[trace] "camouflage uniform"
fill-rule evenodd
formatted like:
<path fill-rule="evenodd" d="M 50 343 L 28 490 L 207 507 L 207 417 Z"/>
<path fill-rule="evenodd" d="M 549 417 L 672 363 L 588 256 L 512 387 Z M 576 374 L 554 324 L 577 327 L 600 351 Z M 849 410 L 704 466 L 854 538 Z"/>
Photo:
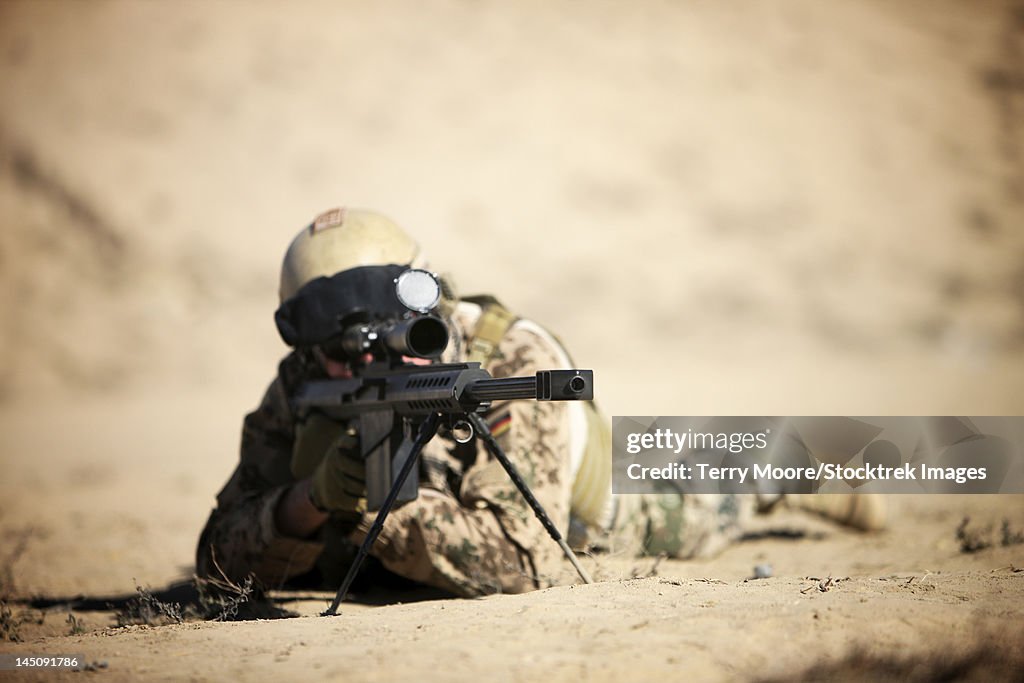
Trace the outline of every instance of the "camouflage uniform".
<path fill-rule="evenodd" d="M 427 445 L 422 455 L 420 497 L 392 510 L 371 553 L 388 569 L 405 577 L 463 595 L 526 591 L 558 582 L 562 569 L 559 549 L 549 538 L 502 468 L 475 440 L 467 446 L 438 436 Z M 311 539 L 287 538 L 276 531 L 273 512 L 282 495 L 294 481 L 290 468 L 296 421 L 287 400 L 305 380 L 323 378 L 323 371 L 302 353 L 292 353 L 281 362 L 278 374 L 257 410 L 245 417 L 239 465 L 222 491 L 200 540 L 197 556 L 197 571 L 202 577 L 221 574 L 238 581 L 251 572 L 267 587 L 275 587 L 320 565 L 322 575 L 335 579 L 343 573 L 353 546 L 362 541 L 374 518 L 368 513 L 356 524 L 333 518 Z M 486 416 L 496 436 L 558 528 L 568 529 L 571 476 L 566 454 L 570 449 L 570 426 L 565 402 L 514 401 L 494 404 Z M 487 369 L 495 377 L 530 375 L 538 370 L 565 366 L 566 355 L 554 339 L 526 320 L 508 329 Z M 469 329 L 480 308 L 461 304 L 455 314 L 453 332 Z M 469 338 L 461 331 L 451 355 L 459 357 Z"/>
<path fill-rule="evenodd" d="M 465 596 L 504 592 L 520 592 L 574 580 L 575 575 L 500 465 L 476 442 L 462 446 L 450 439 L 436 437 L 422 451 L 419 498 L 392 510 L 371 552 L 385 568 L 404 577 Z M 317 569 L 325 584 L 337 585 L 374 519 L 371 513 L 354 522 L 334 514 L 312 539 L 289 538 L 276 531 L 273 514 L 281 497 L 295 481 L 290 466 L 297 425 L 288 400 L 303 382 L 324 377 L 323 369 L 306 355 L 295 351 L 284 359 L 259 408 L 244 419 L 240 463 L 219 496 L 197 548 L 197 571 L 200 576 L 221 576 L 240 582 L 251 572 L 265 587 L 278 588 L 290 579 Z M 609 482 L 604 520 L 590 520 L 588 541 L 615 551 L 666 553 L 680 558 L 715 552 L 738 534 L 738 513 L 732 497 L 630 496 L 611 498 Z M 557 527 L 567 536 L 574 476 L 588 429 L 578 418 L 580 403 L 515 401 L 492 405 L 486 417 L 495 435 Z M 494 377 L 533 375 L 538 370 L 570 366 L 568 356 L 556 340 L 533 322 L 521 319 L 508 328 L 485 367 Z M 461 301 L 453 316 L 453 342 L 445 359 L 464 359 L 481 307 Z"/>
<path fill-rule="evenodd" d="M 681 559 L 689 559 L 716 555 L 741 536 L 745 522 L 754 512 L 757 503 L 751 495 L 738 496 L 731 494 L 683 494 L 676 491 L 657 494 L 626 494 L 613 496 L 613 517 L 604 533 L 609 550 L 627 554 L 663 555 Z"/>

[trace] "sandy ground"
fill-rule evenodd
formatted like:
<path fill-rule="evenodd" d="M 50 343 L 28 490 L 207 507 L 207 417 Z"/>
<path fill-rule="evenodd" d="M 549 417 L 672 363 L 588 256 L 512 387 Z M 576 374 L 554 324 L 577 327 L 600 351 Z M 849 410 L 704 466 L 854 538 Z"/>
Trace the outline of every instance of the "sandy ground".
<path fill-rule="evenodd" d="M 611 414 L 975 415 L 1024 413 L 1024 7 L 1017 0 L 670 3 L 456 2 L 254 3 L 0 2 L 0 463 L 0 598 L 23 642 L 0 642 L 0 653 L 81 653 L 110 679 L 261 679 L 620 680 L 687 675 L 707 680 L 814 678 L 935 678 L 945 670 L 982 678 L 1020 675 L 1024 544 L 962 552 L 955 530 L 966 515 L 975 529 L 1024 529 L 1021 497 L 894 497 L 892 529 L 865 537 L 791 511 L 758 519 L 755 536 L 713 560 L 688 563 L 602 556 L 586 559 L 601 583 L 468 602 L 399 591 L 372 592 L 335 619 L 314 618 L 327 596 L 277 596 L 299 619 L 114 628 L 116 609 L 141 586 L 158 594 L 190 577 L 194 541 L 236 454 L 240 419 L 257 401 L 284 349 L 272 327 L 278 260 L 293 232 L 323 209 L 345 203 L 388 212 L 422 239 L 437 269 L 452 272 L 464 293 L 488 291 L 559 332 L 581 366 L 595 368 L 600 405 Z M 773 578 L 748 582 L 755 564 L 771 564 Z"/>

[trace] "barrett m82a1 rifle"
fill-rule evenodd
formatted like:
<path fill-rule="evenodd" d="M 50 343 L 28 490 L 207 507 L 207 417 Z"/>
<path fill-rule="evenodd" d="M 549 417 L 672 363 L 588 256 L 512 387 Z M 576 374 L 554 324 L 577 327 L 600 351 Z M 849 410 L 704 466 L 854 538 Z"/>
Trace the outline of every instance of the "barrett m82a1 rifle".
<path fill-rule="evenodd" d="M 360 438 L 361 455 L 366 461 L 367 507 L 378 514 L 326 615 L 335 615 L 362 563 L 379 534 L 394 504 L 415 499 L 418 494 L 417 462 L 422 448 L 434 437 L 443 418 L 458 441 L 467 442 L 476 435 L 505 470 L 554 541 L 559 545 L 586 584 L 593 582 L 480 416 L 495 401 L 524 399 L 541 400 L 592 400 L 594 375 L 591 370 L 565 369 L 539 371 L 534 377 L 494 378 L 477 363 L 415 364 L 406 362 L 408 357 L 437 358 L 448 344 L 448 329 L 440 319 L 427 314 L 440 299 L 440 285 L 432 273 L 398 266 L 374 266 L 354 269 L 311 282 L 278 310 L 276 317 L 283 339 L 293 346 L 316 346 L 333 358 L 373 358 L 350 378 L 312 381 L 304 384 L 292 402 L 297 414 L 319 411 L 333 419 L 355 421 Z M 356 304 L 351 294 L 355 291 L 363 302 Z"/>

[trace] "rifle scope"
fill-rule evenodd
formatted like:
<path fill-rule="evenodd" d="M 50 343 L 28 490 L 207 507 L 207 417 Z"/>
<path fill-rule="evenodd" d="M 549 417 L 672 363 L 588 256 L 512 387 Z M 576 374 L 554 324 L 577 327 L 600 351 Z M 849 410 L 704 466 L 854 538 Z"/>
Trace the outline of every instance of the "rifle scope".
<path fill-rule="evenodd" d="M 442 320 L 433 316 L 421 316 L 404 320 L 353 324 L 342 332 L 340 338 L 341 349 L 347 357 L 355 358 L 367 353 L 375 354 L 385 353 L 424 358 L 438 358 L 448 344 L 449 334 L 447 327 Z"/>

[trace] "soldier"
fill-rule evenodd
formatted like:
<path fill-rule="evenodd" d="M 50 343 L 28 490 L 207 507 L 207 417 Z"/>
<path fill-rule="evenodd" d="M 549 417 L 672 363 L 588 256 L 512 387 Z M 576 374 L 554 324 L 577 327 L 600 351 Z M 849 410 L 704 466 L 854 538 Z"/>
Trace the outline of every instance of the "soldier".
<path fill-rule="evenodd" d="M 359 436 L 349 427 L 318 416 L 301 423 L 288 406 L 290 398 L 306 380 L 347 377 L 352 369 L 316 349 L 296 349 L 284 359 L 259 408 L 244 418 L 240 463 L 218 497 L 197 549 L 197 570 L 200 576 L 224 576 L 237 581 L 252 573 L 268 588 L 310 573 L 326 584 L 339 584 L 354 547 L 364 538 L 374 517 L 363 513 L 362 465 L 352 452 Z M 422 453 L 420 497 L 391 511 L 372 553 L 386 569 L 405 577 L 461 595 L 525 591 L 560 581 L 560 554 L 498 463 L 487 457 L 484 449 L 435 436 Z M 588 436 L 604 427 L 590 404 L 516 401 L 493 405 L 485 419 L 557 526 L 568 529 L 571 506 L 582 518 L 596 521 L 603 510 L 610 470 L 606 453 L 586 459 Z M 323 214 L 295 237 L 284 259 L 279 294 L 284 302 L 311 280 L 363 265 L 408 264 L 421 268 L 426 262 L 417 244 L 390 220 L 373 212 L 343 208 Z M 443 361 L 479 360 L 494 377 L 530 375 L 538 370 L 571 366 L 567 353 L 552 335 L 534 322 L 514 316 L 492 298 L 449 300 L 441 307 L 452 334 Z"/>
<path fill-rule="evenodd" d="M 365 470 L 357 448 L 359 436 L 353 427 L 316 414 L 302 420 L 291 410 L 290 399 L 306 380 L 351 377 L 352 368 L 319 348 L 298 348 L 284 358 L 259 407 L 244 419 L 240 463 L 220 493 L 197 547 L 197 574 L 240 581 L 251 574 L 267 589 L 298 581 L 336 588 L 374 519 L 365 509 Z M 371 552 L 383 567 L 398 575 L 463 596 L 525 591 L 574 580 L 574 575 L 505 472 L 477 441 L 465 445 L 438 435 L 421 454 L 419 497 L 392 510 Z M 592 403 L 513 401 L 493 404 L 485 416 L 491 430 L 569 543 L 690 557 L 715 553 L 739 535 L 745 510 L 733 496 L 610 496 L 610 441 L 607 428 Z M 279 296 L 284 303 L 312 280 L 359 266 L 397 264 L 423 268 L 427 263 L 416 242 L 390 220 L 372 211 L 338 208 L 321 215 L 293 239 L 282 265 Z M 573 366 L 559 340 L 535 322 L 513 315 L 492 297 L 456 299 L 448 286 L 439 310 L 451 329 L 451 340 L 441 359 L 446 362 L 479 361 L 494 377 L 529 376 L 540 370 Z"/>

